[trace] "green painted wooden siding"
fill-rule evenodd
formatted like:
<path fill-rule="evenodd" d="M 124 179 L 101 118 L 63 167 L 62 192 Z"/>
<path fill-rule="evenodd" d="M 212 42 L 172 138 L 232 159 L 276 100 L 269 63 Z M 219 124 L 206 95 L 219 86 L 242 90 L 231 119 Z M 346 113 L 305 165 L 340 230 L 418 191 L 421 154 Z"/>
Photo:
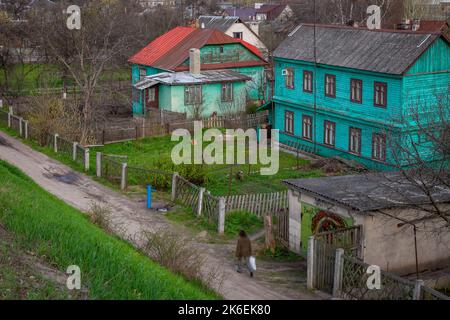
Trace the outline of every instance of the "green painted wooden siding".
<path fill-rule="evenodd" d="M 358 161 L 371 168 L 385 170 L 393 169 L 394 162 L 388 147 L 386 163 L 372 160 L 372 140 L 373 134 L 387 132 L 388 146 L 390 134 L 400 135 L 406 142 L 409 138 L 416 139 L 414 128 L 408 127 L 407 131 L 403 121 L 411 106 L 421 103 L 431 108 L 437 104 L 436 96 L 443 97 L 448 108 L 450 76 L 449 78 L 450 60 L 449 44 L 440 38 L 415 63 L 404 76 L 388 75 L 322 65 L 318 65 L 316 71 L 311 63 L 298 61 L 275 58 L 275 86 L 274 99 L 275 110 L 273 127 L 280 130 L 280 142 L 297 141 L 315 149 L 317 154 L 328 157 L 333 156 L 338 156 Z M 387 84 L 388 97 L 386 109 L 374 106 L 374 82 L 383 82 Z M 361 129 L 362 134 L 361 149 L 361 155 L 354 155 L 349 152 L 349 135 L 351 127 Z M 351 78 L 362 80 L 363 84 L 363 103 L 355 103 L 350 101 L 350 82 Z M 316 114 L 314 110 L 314 94 L 303 92 L 303 71 L 312 71 L 317 92 L 316 99 Z M 313 132 L 315 144 L 306 140 L 302 139 L 302 115 L 307 115 L 313 117 Z M 324 120 L 336 123 L 335 141 L 336 145 L 332 147 L 324 145 Z M 336 76 L 336 98 L 326 97 L 324 93 L 325 83 L 325 73 Z M 294 135 L 288 134 L 284 132 L 286 111 L 294 112 Z M 282 71 L 287 68 L 294 69 L 294 89 L 287 89 Z M 421 150 L 425 157 L 427 156 L 426 147 Z M 391 132 L 391 128 L 396 128 L 396 133 Z"/>
<path fill-rule="evenodd" d="M 217 112 L 219 115 L 225 112 L 230 108 L 245 107 L 245 89 L 246 87 L 245 82 L 233 82 L 233 102 L 221 102 L 221 89 L 222 83 L 208 84 L 202 86 L 203 103 L 202 112 L 205 117 L 210 116 L 213 112 Z M 160 108 L 176 112 L 187 112 L 189 116 L 192 112 L 192 107 L 188 105 L 185 105 L 184 96 L 184 86 L 168 86 L 162 85 L 160 88 L 160 94 L 159 98 Z"/>

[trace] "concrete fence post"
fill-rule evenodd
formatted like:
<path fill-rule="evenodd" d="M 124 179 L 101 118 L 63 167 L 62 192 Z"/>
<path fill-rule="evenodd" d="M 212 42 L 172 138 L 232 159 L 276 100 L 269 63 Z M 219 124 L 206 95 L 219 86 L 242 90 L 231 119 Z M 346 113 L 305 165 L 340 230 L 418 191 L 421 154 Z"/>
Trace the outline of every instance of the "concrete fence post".
<path fill-rule="evenodd" d="M 23 127 L 22 129 L 23 118 L 20 117 L 19 120 L 19 136 L 22 137 L 23 135 Z"/>
<path fill-rule="evenodd" d="M 12 116 L 14 114 L 13 109 L 13 107 L 11 106 L 9 106 L 9 112 Z"/>
<path fill-rule="evenodd" d="M 26 119 L 24 122 L 24 138 L 27 139 L 28 139 L 28 122 Z"/>
<path fill-rule="evenodd" d="M 310 236 L 308 240 L 307 257 L 307 288 L 311 290 L 314 289 L 314 285 L 315 272 L 314 267 L 315 263 L 314 259 L 315 243 L 315 238 L 314 236 Z"/>
<path fill-rule="evenodd" d="M 72 158 L 73 161 L 76 161 L 77 157 L 77 148 L 78 144 L 77 142 L 73 142 Z"/>
<path fill-rule="evenodd" d="M 413 295 L 413 300 L 421 300 L 422 298 L 422 293 L 421 295 L 422 288 L 424 285 L 424 281 L 419 279 L 415 281 L 415 285 Z"/>
<path fill-rule="evenodd" d="M 171 200 L 173 203 L 176 199 L 177 180 L 178 174 L 176 171 L 172 176 L 172 189 Z"/>
<path fill-rule="evenodd" d="M 126 189 L 127 185 L 126 181 L 127 177 L 127 163 L 122 163 L 121 178 L 121 184 L 120 186 L 122 191 L 124 191 Z"/>
<path fill-rule="evenodd" d="M 8 114 L 8 128 L 11 128 L 11 122 L 12 114 L 10 111 Z"/>
<path fill-rule="evenodd" d="M 102 161 L 102 154 L 101 152 L 97 152 L 96 155 L 96 175 L 97 177 L 101 177 L 102 171 L 101 163 Z"/>
<path fill-rule="evenodd" d="M 332 292 L 333 298 L 339 298 L 341 294 L 342 288 L 343 266 L 343 260 L 344 250 L 340 248 L 337 248 L 335 254 L 335 258 L 334 275 L 333 290 Z"/>
<path fill-rule="evenodd" d="M 90 167 L 90 152 L 88 148 L 86 148 L 84 154 L 84 165 L 85 171 L 88 171 Z"/>
<path fill-rule="evenodd" d="M 58 151 L 58 144 L 57 140 L 59 135 L 56 133 L 54 135 L 54 152 L 57 153 Z"/>
<path fill-rule="evenodd" d="M 222 235 L 224 234 L 225 222 L 225 199 L 224 197 L 220 197 L 219 200 L 219 210 L 218 232 L 221 236 Z"/>
<path fill-rule="evenodd" d="M 197 212 L 197 216 L 201 216 L 202 212 L 203 199 L 204 191 L 205 193 L 205 188 L 200 188 L 199 191 L 198 199 Z"/>

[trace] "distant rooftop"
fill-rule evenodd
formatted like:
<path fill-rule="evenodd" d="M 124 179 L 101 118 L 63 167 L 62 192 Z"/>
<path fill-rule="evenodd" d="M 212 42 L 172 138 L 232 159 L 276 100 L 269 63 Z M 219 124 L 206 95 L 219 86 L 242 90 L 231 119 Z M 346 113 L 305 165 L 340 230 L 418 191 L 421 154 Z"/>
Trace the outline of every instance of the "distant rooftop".
<path fill-rule="evenodd" d="M 235 16 L 239 17 L 242 21 L 247 21 L 254 20 L 254 18 L 256 14 L 256 9 L 251 7 L 243 7 L 239 8 L 231 7 L 233 8 L 229 8 L 225 9 L 225 13 L 229 16 Z"/>
<path fill-rule="evenodd" d="M 284 180 L 283 183 L 287 185 L 290 189 L 296 190 L 322 199 L 327 202 L 344 206 L 357 211 L 364 212 L 399 207 L 406 207 L 421 204 L 430 204 L 430 198 L 426 196 L 422 189 L 406 180 L 400 173 L 375 173 L 373 174 L 303 179 Z M 450 190 L 447 186 L 435 184 L 431 189 L 432 199 L 438 203 L 446 203 L 450 202 Z"/>
<path fill-rule="evenodd" d="M 204 25 L 204 28 L 211 29 L 216 29 L 225 32 L 236 22 L 240 22 L 240 18 L 236 16 L 209 16 L 203 15 L 198 18 L 199 26 L 202 28 Z"/>

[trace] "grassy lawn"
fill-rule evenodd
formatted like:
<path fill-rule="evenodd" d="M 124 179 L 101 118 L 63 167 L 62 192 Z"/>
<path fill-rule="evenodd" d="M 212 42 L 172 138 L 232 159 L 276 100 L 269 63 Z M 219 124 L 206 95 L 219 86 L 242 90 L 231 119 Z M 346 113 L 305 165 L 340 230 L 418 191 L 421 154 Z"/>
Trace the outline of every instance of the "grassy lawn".
<path fill-rule="evenodd" d="M 217 242 L 225 241 L 236 238 L 240 230 L 245 230 L 248 234 L 252 234 L 262 229 L 263 227 L 263 221 L 257 216 L 247 212 L 238 211 L 226 214 L 224 233 L 223 237 L 217 234 L 217 225 L 210 223 L 205 219 L 201 217 L 197 217 L 191 210 L 183 208 L 166 213 L 166 217 L 170 220 L 185 226 L 195 232 L 207 231 L 210 236 L 210 240 Z"/>
<path fill-rule="evenodd" d="M 82 285 L 88 288 L 88 298 L 93 299 L 209 299 L 217 297 L 196 283 L 189 282 L 181 276 L 172 273 L 153 262 L 124 241 L 108 234 L 98 227 L 92 224 L 84 214 L 61 201 L 38 186 L 18 169 L 4 162 L 0 161 L 0 222 L 8 231 L 16 235 L 22 245 L 40 257 L 45 257 L 45 261 L 59 270 L 64 272 L 69 265 L 78 265 L 82 273 Z M 9 271 L 5 269 L 8 279 L 13 279 Z"/>
<path fill-rule="evenodd" d="M 228 195 L 229 183 L 230 166 L 224 165 L 173 165 L 171 158 L 171 150 L 179 142 L 172 142 L 169 136 L 147 138 L 135 141 L 130 141 L 112 144 L 96 148 L 90 153 L 95 155 L 95 151 L 100 151 L 106 154 L 123 155 L 129 156 L 127 161 L 129 166 L 163 170 L 173 172 L 178 172 L 196 184 L 200 184 L 215 195 Z M 272 176 L 263 176 L 259 173 L 259 169 L 264 166 L 260 164 L 235 166 L 233 169 L 233 177 L 231 185 L 231 194 L 259 193 L 272 192 L 286 189 L 281 183 L 282 179 L 295 178 L 317 177 L 322 175 L 322 171 L 309 168 L 309 162 L 302 159 L 298 160 L 299 166 L 297 169 L 297 160 L 295 156 L 280 151 L 279 165 L 279 169 L 278 173 Z M 243 171 L 243 176 L 241 180 L 237 178 L 237 171 Z M 133 176 L 129 177 L 133 182 Z"/>
<path fill-rule="evenodd" d="M 61 72 L 57 66 L 52 64 L 30 63 L 25 64 L 18 64 L 14 66 L 8 76 L 10 90 L 15 91 L 20 89 L 22 91 L 22 95 L 29 95 L 34 93 L 31 91 L 38 89 L 44 85 L 53 88 L 62 88 L 63 84 L 63 78 L 60 76 Z M 118 70 L 106 71 L 100 76 L 100 84 L 111 80 L 115 81 L 130 80 L 130 70 L 126 67 Z M 0 67 L 0 87 L 5 83 L 5 75 L 4 70 Z M 66 83 L 68 87 L 74 85 L 74 82 L 69 76 Z"/>

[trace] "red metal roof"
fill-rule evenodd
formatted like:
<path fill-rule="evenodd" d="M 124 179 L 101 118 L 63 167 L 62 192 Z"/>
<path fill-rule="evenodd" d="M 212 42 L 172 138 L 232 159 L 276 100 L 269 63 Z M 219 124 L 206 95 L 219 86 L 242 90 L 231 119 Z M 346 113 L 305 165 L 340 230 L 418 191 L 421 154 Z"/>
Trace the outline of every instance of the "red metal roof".
<path fill-rule="evenodd" d="M 162 35 L 154 40 L 148 45 L 131 57 L 129 58 L 129 62 L 138 64 L 147 65 L 151 66 L 159 59 L 176 46 L 179 42 L 184 40 L 188 35 L 192 33 L 195 29 L 187 27 L 177 27 Z"/>
<path fill-rule="evenodd" d="M 198 29 L 190 27 L 177 27 L 157 38 L 129 59 L 129 62 L 153 67 L 165 70 L 174 70 L 182 64 L 189 56 L 189 49 L 194 48 L 200 48 L 206 45 L 236 43 L 240 43 L 264 62 L 266 63 L 260 51 L 254 46 L 242 40 L 231 37 L 217 30 L 209 29 Z M 254 63 L 254 61 L 249 61 L 246 63 Z"/>

